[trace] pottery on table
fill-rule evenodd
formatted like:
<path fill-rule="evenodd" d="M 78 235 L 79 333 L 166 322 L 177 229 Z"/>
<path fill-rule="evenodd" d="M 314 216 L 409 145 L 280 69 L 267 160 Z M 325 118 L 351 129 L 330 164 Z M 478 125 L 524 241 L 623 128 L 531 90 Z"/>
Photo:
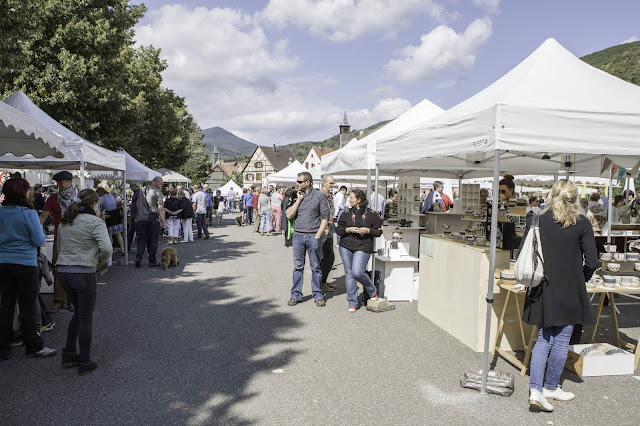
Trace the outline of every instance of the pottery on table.
<path fill-rule="evenodd" d="M 607 265 L 607 269 L 612 272 L 619 272 L 620 270 L 620 264 L 616 263 L 610 263 Z"/>
<path fill-rule="evenodd" d="M 622 276 L 621 279 L 620 283 L 622 286 L 631 287 L 639 287 L 640 285 L 640 278 L 633 276 Z"/>
<path fill-rule="evenodd" d="M 612 260 L 612 254 L 610 253 L 601 253 L 600 256 L 600 260 L 604 261 L 608 261 Z"/>
<path fill-rule="evenodd" d="M 640 263 L 635 263 L 634 266 L 634 270 L 640 272 Z"/>
<path fill-rule="evenodd" d="M 640 253 L 632 252 L 628 252 L 630 253 L 626 253 L 626 260 L 631 261 L 638 261 L 640 258 Z"/>
<path fill-rule="evenodd" d="M 487 241 L 486 237 L 482 236 L 476 236 L 475 239 L 476 244 L 480 246 L 485 246 L 487 242 Z"/>
<path fill-rule="evenodd" d="M 626 257 L 624 253 L 614 253 L 613 255 L 613 259 L 616 261 L 623 261 L 627 258 Z"/>
<path fill-rule="evenodd" d="M 603 278 L 603 284 L 605 287 L 612 288 L 616 286 L 617 282 L 621 281 L 620 280 L 620 277 L 613 276 L 609 275 L 605 275 L 601 278 Z"/>

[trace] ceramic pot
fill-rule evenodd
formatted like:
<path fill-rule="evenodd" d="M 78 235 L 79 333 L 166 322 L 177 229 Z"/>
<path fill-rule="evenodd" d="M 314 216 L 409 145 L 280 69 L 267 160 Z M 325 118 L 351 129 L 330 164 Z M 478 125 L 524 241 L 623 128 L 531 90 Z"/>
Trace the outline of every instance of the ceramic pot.
<path fill-rule="evenodd" d="M 620 268 L 620 264 L 616 263 L 610 263 L 607 265 L 607 269 L 612 272 L 619 272 Z"/>
<path fill-rule="evenodd" d="M 604 261 L 608 261 L 612 260 L 612 254 L 610 253 L 601 253 L 600 256 L 600 260 Z"/>
<path fill-rule="evenodd" d="M 616 261 L 623 261 L 627 258 L 626 257 L 624 253 L 614 253 L 613 255 L 613 259 Z"/>

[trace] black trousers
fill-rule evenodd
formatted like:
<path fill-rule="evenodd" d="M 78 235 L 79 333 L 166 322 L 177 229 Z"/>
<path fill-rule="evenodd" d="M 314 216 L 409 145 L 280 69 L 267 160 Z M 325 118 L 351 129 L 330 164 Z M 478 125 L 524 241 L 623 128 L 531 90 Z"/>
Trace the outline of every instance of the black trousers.
<path fill-rule="evenodd" d="M 26 353 L 30 354 L 40 351 L 44 346 L 44 341 L 37 333 L 34 313 L 40 285 L 39 278 L 38 266 L 28 266 L 16 264 L 0 263 L 0 353 L 8 357 L 11 350 L 10 341 L 11 339 L 16 300 L 20 310 L 20 318 L 23 338 L 26 348 Z"/>
<path fill-rule="evenodd" d="M 322 284 L 326 283 L 328 276 L 331 270 L 335 260 L 335 257 L 333 245 L 333 234 L 329 234 L 329 236 L 322 238 L 320 267 L 322 272 Z"/>
<path fill-rule="evenodd" d="M 142 261 L 146 248 L 148 251 L 149 265 L 157 264 L 156 258 L 158 247 L 158 242 L 160 234 L 160 222 L 138 221 L 138 240 L 136 256 L 136 261 Z"/>
<path fill-rule="evenodd" d="M 60 283 L 67 293 L 69 298 L 76 308 L 68 327 L 67 340 L 65 348 L 65 352 L 72 353 L 76 353 L 76 342 L 79 342 L 79 356 L 84 360 L 90 360 L 90 351 L 92 340 L 92 332 L 93 314 L 95 306 L 97 290 L 97 278 L 95 273 L 69 273 L 59 272 Z"/>

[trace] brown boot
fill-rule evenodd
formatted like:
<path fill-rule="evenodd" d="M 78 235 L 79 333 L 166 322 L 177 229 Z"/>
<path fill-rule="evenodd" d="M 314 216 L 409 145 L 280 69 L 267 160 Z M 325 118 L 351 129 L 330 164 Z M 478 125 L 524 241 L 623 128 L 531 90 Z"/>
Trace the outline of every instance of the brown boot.
<path fill-rule="evenodd" d="M 60 311 L 63 307 L 64 306 L 64 302 L 54 302 L 54 304 L 50 307 L 48 308 L 48 312 L 51 313 L 56 313 Z"/>

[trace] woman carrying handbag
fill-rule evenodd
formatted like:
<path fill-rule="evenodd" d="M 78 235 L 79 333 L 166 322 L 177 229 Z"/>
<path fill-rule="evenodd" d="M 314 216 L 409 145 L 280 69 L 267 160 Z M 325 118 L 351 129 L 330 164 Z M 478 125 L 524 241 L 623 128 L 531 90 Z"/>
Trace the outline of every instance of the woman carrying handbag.
<path fill-rule="evenodd" d="M 574 399 L 574 394 L 560 389 L 559 382 L 567 356 L 569 343 L 575 324 L 590 325 L 595 324 L 595 318 L 584 282 L 589 280 L 599 265 L 592 226 L 586 217 L 579 214 L 577 186 L 572 182 L 563 180 L 555 183 L 551 191 L 551 201 L 549 206 L 539 217 L 540 242 L 544 259 L 544 278 L 538 286 L 530 289 L 526 298 L 522 319 L 527 323 L 538 327 L 537 341 L 533 350 L 530 368 L 530 390 L 529 403 L 532 408 L 549 412 L 555 410 L 549 400 L 568 401 Z M 531 224 L 532 216 L 527 221 L 527 234 Z"/>

